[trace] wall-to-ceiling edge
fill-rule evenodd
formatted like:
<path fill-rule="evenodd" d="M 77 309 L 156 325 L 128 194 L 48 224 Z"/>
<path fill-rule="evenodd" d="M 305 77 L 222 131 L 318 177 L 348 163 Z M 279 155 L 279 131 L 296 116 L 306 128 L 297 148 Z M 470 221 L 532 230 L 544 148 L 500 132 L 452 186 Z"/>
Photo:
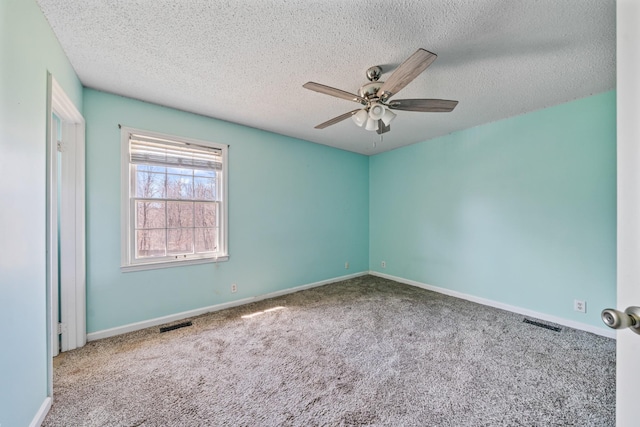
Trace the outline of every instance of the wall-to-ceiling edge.
<path fill-rule="evenodd" d="M 517 311 L 535 313 L 550 320 L 612 336 L 600 321 L 600 311 L 616 302 L 616 122 L 615 95 L 612 91 L 467 130 L 371 157 L 370 164 L 370 269 L 375 273 Z M 574 300 L 586 301 L 587 313 L 574 311 Z"/>

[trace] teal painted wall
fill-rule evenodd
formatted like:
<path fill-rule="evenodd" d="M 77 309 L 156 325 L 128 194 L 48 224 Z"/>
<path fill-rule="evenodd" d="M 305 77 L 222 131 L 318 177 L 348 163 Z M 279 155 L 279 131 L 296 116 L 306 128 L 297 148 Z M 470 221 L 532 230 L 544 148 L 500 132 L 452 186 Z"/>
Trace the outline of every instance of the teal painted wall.
<path fill-rule="evenodd" d="M 28 426 L 47 396 L 46 264 L 45 260 L 46 232 L 46 140 L 47 70 L 52 73 L 78 108 L 82 108 L 82 87 L 35 1 L 17 0 L 1 0 L 0 5 L 0 271 L 0 322 L 2 326 L 0 360 L 0 423 L 3 427 Z"/>
<path fill-rule="evenodd" d="M 615 91 L 598 95 L 478 127 L 371 157 L 370 162 L 370 266 L 372 270 L 596 326 L 602 326 L 598 316 L 601 310 L 616 303 L 616 129 Z M 573 299 L 587 300 L 587 314 L 573 311 Z M 388 267 L 381 269 L 383 259 Z"/>
<path fill-rule="evenodd" d="M 368 198 L 368 157 L 316 144 L 101 92 L 84 89 L 84 111 L 87 127 L 87 310 L 88 332 L 94 332 L 149 319 L 263 294 L 368 270 L 369 203 Z M 228 262 L 124 273 L 120 270 L 120 135 L 118 124 L 141 129 L 229 144 L 229 242 L 230 258 Z M 238 284 L 238 293 L 230 294 L 231 283 Z M 348 260 L 350 269 L 344 269 Z"/>

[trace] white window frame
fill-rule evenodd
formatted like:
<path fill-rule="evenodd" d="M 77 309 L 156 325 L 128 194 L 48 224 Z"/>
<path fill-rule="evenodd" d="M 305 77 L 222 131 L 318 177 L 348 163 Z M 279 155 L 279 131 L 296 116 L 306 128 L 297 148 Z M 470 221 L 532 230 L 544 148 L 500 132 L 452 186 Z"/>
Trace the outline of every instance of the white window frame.
<path fill-rule="evenodd" d="M 206 263 L 214 263 L 228 260 L 229 256 L 228 251 L 228 145 L 177 136 L 173 135 L 121 126 L 121 271 L 125 272 L 155 269 Z M 178 142 L 209 147 L 221 150 L 222 162 L 222 169 L 221 174 L 222 182 L 219 187 L 221 194 L 220 208 L 219 251 L 214 254 L 204 254 L 194 255 L 184 258 L 172 257 L 141 259 L 135 260 L 135 243 L 132 228 L 134 221 L 134 214 L 131 199 L 133 177 L 131 172 L 133 168 L 130 158 L 130 138 L 132 134 Z"/>

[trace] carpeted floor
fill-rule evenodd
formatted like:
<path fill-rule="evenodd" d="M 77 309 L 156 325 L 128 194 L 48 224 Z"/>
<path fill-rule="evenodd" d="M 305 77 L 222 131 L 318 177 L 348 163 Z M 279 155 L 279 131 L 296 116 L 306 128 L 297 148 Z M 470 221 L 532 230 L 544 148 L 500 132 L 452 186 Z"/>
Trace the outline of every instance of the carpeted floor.
<path fill-rule="evenodd" d="M 191 319 L 194 325 L 161 334 L 158 327 L 93 342 L 56 358 L 54 373 L 54 404 L 43 426 L 381 426 L 615 426 L 615 341 L 563 327 L 560 333 L 525 323 L 522 316 L 372 276 L 366 276 Z"/>

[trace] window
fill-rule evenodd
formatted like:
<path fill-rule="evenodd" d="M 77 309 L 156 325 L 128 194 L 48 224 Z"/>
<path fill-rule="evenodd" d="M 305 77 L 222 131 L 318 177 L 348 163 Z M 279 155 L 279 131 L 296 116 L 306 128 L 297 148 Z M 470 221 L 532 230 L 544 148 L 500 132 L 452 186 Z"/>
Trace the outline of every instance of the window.
<path fill-rule="evenodd" d="M 227 246 L 226 194 L 227 146 L 214 143 L 164 135 L 122 127 L 122 269 L 127 271 L 224 260 L 228 259 Z"/>

